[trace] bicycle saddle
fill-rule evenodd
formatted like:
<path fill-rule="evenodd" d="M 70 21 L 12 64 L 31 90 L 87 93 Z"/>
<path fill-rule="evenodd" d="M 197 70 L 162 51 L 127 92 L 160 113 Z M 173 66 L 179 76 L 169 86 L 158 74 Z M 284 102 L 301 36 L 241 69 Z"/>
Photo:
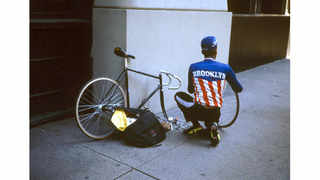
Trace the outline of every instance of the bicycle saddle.
<path fill-rule="evenodd" d="M 114 53 L 118 56 L 125 58 L 130 58 L 135 59 L 135 57 L 131 55 L 126 54 L 126 52 L 122 49 L 120 47 L 116 47 L 115 49 L 114 47 Z"/>

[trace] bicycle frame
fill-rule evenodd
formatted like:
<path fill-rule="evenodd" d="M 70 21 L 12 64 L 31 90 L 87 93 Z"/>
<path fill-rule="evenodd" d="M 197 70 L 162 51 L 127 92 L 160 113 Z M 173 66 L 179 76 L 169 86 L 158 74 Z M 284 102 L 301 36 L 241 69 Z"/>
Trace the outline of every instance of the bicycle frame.
<path fill-rule="evenodd" d="M 117 82 L 121 82 L 124 76 L 126 76 L 126 88 L 127 98 L 128 96 L 127 101 L 128 107 L 130 107 L 129 101 L 128 82 L 127 83 L 128 77 L 127 72 L 129 71 L 146 76 L 159 80 L 159 85 L 145 98 L 142 101 L 138 107 L 138 109 L 142 108 L 151 98 L 156 92 L 160 90 L 160 100 L 162 111 L 166 119 L 168 119 L 168 117 L 165 109 L 163 91 L 162 75 L 160 72 L 158 76 L 156 76 L 146 73 L 139 71 L 134 70 L 129 68 L 127 64 L 128 58 L 125 58 L 125 66 L 123 71 L 121 72 L 116 80 Z"/>

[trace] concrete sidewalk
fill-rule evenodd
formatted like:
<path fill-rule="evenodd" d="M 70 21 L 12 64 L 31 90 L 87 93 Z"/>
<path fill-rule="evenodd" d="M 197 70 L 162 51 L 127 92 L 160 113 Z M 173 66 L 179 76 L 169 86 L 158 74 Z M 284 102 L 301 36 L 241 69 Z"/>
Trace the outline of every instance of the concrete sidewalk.
<path fill-rule="evenodd" d="M 66 119 L 30 129 L 30 180 L 75 180 L 130 179 L 144 180 L 151 179 L 176 180 L 206 179 L 210 180 L 217 179 L 229 180 L 236 179 L 281 180 L 290 179 L 290 60 L 281 60 L 272 63 L 257 67 L 253 69 L 236 74 L 244 87 L 244 91 L 239 94 L 241 106 L 238 119 L 234 125 L 222 131 L 222 141 L 217 148 L 209 147 L 206 139 L 190 138 L 183 135 L 178 131 L 170 131 L 166 139 L 161 146 L 149 148 L 137 148 L 128 146 L 115 137 L 99 141 L 93 141 L 80 132 L 73 119 Z M 170 116 L 177 116 L 182 119 L 182 114 L 176 108 L 170 111 Z"/>

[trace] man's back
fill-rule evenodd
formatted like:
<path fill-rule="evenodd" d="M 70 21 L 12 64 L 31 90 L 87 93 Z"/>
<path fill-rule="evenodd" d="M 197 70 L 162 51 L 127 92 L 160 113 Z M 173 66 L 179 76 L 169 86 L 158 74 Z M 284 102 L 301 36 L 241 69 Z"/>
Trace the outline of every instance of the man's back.
<path fill-rule="evenodd" d="M 205 60 L 195 63 L 190 65 L 188 79 L 189 79 L 188 90 L 190 93 L 194 93 L 195 97 L 195 102 L 204 106 L 211 107 L 222 107 L 223 101 L 223 92 L 226 86 L 226 81 L 228 81 L 234 91 L 239 92 L 242 90 L 242 87 L 236 78 L 234 73 L 229 65 L 222 63 L 218 62 L 211 58 L 205 58 Z"/>

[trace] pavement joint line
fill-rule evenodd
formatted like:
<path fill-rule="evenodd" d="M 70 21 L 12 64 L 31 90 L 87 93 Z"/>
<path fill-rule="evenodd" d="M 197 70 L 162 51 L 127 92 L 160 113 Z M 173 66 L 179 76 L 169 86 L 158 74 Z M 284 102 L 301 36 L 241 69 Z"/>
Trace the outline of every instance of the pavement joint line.
<path fill-rule="evenodd" d="M 98 154 L 99 155 L 104 156 L 102 157 L 108 158 L 121 164 L 131 168 L 131 170 L 135 170 L 154 179 L 159 180 L 160 180 L 159 178 L 152 176 L 152 175 L 145 172 L 136 168 L 137 167 L 134 167 L 126 163 L 120 161 L 107 155 L 102 153 L 90 148 L 90 147 L 83 145 L 79 145 L 81 146 L 88 149 L 89 150 L 94 152 Z"/>
<path fill-rule="evenodd" d="M 135 168 L 133 169 L 139 172 L 152 178 L 158 180 L 160 180 L 160 178 L 158 178 L 147 173 L 141 170 Z"/>
<path fill-rule="evenodd" d="M 123 176 L 127 175 L 128 174 L 133 171 L 133 168 L 131 168 L 131 169 L 124 173 L 119 175 L 120 176 L 115 177 L 114 180 L 116 180 L 122 177 Z"/>

